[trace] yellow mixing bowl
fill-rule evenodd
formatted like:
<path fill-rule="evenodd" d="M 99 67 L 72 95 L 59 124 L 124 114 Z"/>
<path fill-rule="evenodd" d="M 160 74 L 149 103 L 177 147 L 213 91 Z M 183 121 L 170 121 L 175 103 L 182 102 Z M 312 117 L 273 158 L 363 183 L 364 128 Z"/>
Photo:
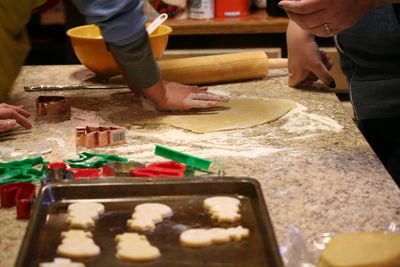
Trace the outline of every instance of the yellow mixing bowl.
<path fill-rule="evenodd" d="M 121 73 L 118 68 L 111 54 L 107 49 L 100 31 L 99 27 L 95 25 L 86 25 L 68 29 L 67 34 L 70 38 L 74 51 L 80 62 L 99 76 L 110 77 Z M 165 25 L 161 25 L 151 34 L 150 39 L 153 55 L 155 59 L 160 59 L 167 46 L 169 34 L 172 32 L 172 28 Z"/>

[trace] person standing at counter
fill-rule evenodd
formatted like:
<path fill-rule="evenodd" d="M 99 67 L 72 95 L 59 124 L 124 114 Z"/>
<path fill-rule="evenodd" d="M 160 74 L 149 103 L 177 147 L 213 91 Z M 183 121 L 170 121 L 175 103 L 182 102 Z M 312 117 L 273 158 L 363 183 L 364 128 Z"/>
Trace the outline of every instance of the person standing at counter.
<path fill-rule="evenodd" d="M 146 97 L 162 110 L 178 110 L 194 108 L 206 108 L 215 106 L 219 103 L 228 101 L 227 97 L 213 94 L 208 92 L 206 87 L 189 86 L 172 82 L 162 81 L 158 66 L 152 55 L 151 47 L 145 27 L 147 19 L 142 10 L 143 3 L 139 0 L 74 0 L 75 5 L 86 17 L 88 23 L 96 24 L 101 28 L 102 34 L 111 52 L 118 63 L 130 88 L 135 94 Z M 44 3 L 44 0 L 24 0 L 20 1 L 8 0 L 2 0 L 0 6 L 0 101 L 4 102 L 7 94 L 11 87 L 29 51 L 29 41 L 25 27 L 29 20 L 32 9 Z M 21 107 L 13 107 L 10 112 L 10 105 L 0 107 L 0 119 L 14 119 L 24 127 L 30 127 L 29 122 L 21 119 L 18 115 L 22 115 L 25 119 L 29 114 Z M 15 121 L 8 121 L 6 128 L 15 125 Z M 8 112 L 1 112 L 8 107 Z"/>
<path fill-rule="evenodd" d="M 334 88 L 335 82 L 329 71 L 331 64 L 325 54 L 320 51 L 313 36 L 329 37 L 333 36 L 341 58 L 341 66 L 348 80 L 351 99 L 358 122 L 359 128 L 375 152 L 396 182 L 400 186 L 400 59 L 400 1 L 381 0 L 311 0 L 289 1 L 280 1 L 279 6 L 285 9 L 290 19 L 287 31 L 287 38 L 289 65 L 289 86 L 296 86 L 309 85 L 319 79 L 327 85 Z"/>

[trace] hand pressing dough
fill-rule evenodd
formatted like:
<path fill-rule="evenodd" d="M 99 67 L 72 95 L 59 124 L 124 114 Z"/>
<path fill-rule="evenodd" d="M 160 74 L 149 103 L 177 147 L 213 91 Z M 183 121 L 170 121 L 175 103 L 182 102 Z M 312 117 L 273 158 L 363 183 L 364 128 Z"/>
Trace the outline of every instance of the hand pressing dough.
<path fill-rule="evenodd" d="M 109 117 L 113 123 L 126 126 L 128 124 L 138 125 L 155 124 L 162 124 L 184 129 L 198 133 L 205 133 L 249 128 L 277 120 L 296 106 L 295 102 L 289 100 L 279 99 L 245 98 L 232 98 L 229 102 L 220 104 L 217 108 L 213 109 L 194 112 L 185 112 L 170 114 L 145 111 L 139 111 L 134 107 L 126 110 L 111 114 Z"/>
<path fill-rule="evenodd" d="M 144 235 L 140 235 L 136 233 L 124 233 L 116 236 L 115 240 L 118 242 L 117 247 L 117 252 L 116 256 L 118 259 L 132 261 L 146 261 L 155 259 L 161 256 L 161 254 L 158 248 L 150 244 L 147 239 Z"/>
<path fill-rule="evenodd" d="M 218 196 L 216 197 L 211 197 L 204 200 L 203 204 L 206 209 L 211 213 L 211 217 L 219 222 L 232 222 L 240 220 L 241 216 L 239 212 L 240 201 L 237 199 L 232 197 Z"/>
<path fill-rule="evenodd" d="M 155 224 L 161 222 L 164 218 L 172 216 L 173 213 L 171 208 L 166 205 L 158 203 L 145 203 L 136 206 L 133 214 L 132 215 L 132 219 L 128 220 L 127 224 L 131 229 L 144 231 L 147 230 L 151 230 L 155 228 Z"/>
<path fill-rule="evenodd" d="M 317 267 L 396 267 L 400 266 L 400 235 L 394 234 L 388 234 L 380 232 L 364 232 L 360 233 L 345 233 L 334 236 L 321 254 L 320 261 Z"/>
<path fill-rule="evenodd" d="M 57 250 L 57 254 L 62 256 L 75 258 L 82 257 L 91 257 L 96 256 L 100 254 L 100 249 L 94 242 L 91 238 L 92 234 L 90 232 L 86 232 L 82 230 L 72 230 L 61 233 L 62 243 L 58 246 Z"/>
<path fill-rule="evenodd" d="M 227 242 L 232 240 L 234 241 L 238 241 L 248 237 L 249 235 L 249 229 L 238 226 L 239 227 L 225 228 L 198 229 L 190 229 L 185 231 L 181 233 L 180 238 L 182 245 L 190 247 L 204 247 L 210 245 L 214 243 L 222 243 Z"/>
<path fill-rule="evenodd" d="M 65 258 L 54 258 L 53 262 L 44 262 L 39 264 L 39 267 L 85 267 L 85 265 L 83 263 L 73 262 L 69 259 Z"/>
<path fill-rule="evenodd" d="M 95 225 L 95 219 L 98 219 L 99 215 L 100 214 L 104 213 L 104 207 L 101 203 L 91 202 L 79 202 L 77 203 L 73 203 L 68 206 L 68 217 L 66 221 L 73 227 L 82 228 L 90 227 Z"/>

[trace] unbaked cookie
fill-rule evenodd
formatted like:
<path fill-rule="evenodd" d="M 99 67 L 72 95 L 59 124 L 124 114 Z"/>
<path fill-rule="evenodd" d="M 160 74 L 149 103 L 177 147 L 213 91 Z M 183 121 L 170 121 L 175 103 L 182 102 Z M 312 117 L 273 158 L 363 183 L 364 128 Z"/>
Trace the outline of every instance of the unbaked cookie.
<path fill-rule="evenodd" d="M 91 232 L 86 232 L 82 230 L 72 230 L 61 233 L 62 243 L 58 246 L 57 250 L 57 254 L 62 256 L 69 257 L 77 258 L 86 257 L 91 257 L 96 256 L 100 254 L 100 249 L 94 242 L 91 238 L 92 236 Z"/>
<path fill-rule="evenodd" d="M 68 206 L 68 217 L 66 221 L 73 227 L 81 228 L 85 228 L 90 227 L 95 225 L 95 221 L 99 216 L 100 214 L 104 213 L 104 207 L 101 203 L 93 202 L 79 202 L 77 203 L 73 203 Z"/>
<path fill-rule="evenodd" d="M 124 233 L 116 236 L 115 240 L 118 242 L 117 247 L 117 251 L 116 256 L 118 259 L 130 261 L 146 261 L 155 259 L 161 256 L 161 254 L 158 248 L 154 246 L 152 246 L 144 235 L 140 235 L 136 233 Z"/>
<path fill-rule="evenodd" d="M 181 233 L 180 238 L 182 245 L 190 247 L 204 247 L 210 245 L 214 243 L 224 243 L 230 241 L 238 241 L 248 237 L 249 235 L 249 229 L 240 226 L 236 227 L 226 228 L 196 229 L 190 229 L 185 231 Z"/>
<path fill-rule="evenodd" d="M 212 218 L 217 220 L 219 222 L 233 222 L 241 219 L 241 216 L 239 212 L 240 201 L 236 198 L 223 196 L 215 196 L 217 197 L 212 197 L 205 199 L 203 204 L 206 209 L 210 212 Z"/>
<path fill-rule="evenodd" d="M 84 267 L 86 266 L 82 263 L 77 262 L 73 262 L 69 259 L 65 258 L 54 258 L 53 262 L 44 262 L 39 264 L 39 267 Z"/>
<path fill-rule="evenodd" d="M 157 203 L 145 203 L 136 206 L 133 214 L 132 215 L 132 219 L 128 220 L 127 224 L 131 229 L 144 231 L 145 230 L 151 230 L 155 228 L 155 224 L 161 222 L 164 218 L 169 217 L 173 215 L 172 209 L 168 206 L 163 204 Z"/>

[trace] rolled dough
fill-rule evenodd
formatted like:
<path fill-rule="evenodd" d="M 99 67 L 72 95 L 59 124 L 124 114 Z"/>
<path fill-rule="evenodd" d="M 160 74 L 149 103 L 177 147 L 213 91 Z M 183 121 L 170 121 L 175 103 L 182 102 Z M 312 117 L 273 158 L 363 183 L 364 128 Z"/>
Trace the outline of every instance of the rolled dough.
<path fill-rule="evenodd" d="M 223 103 L 216 108 L 208 110 L 203 110 L 195 112 L 188 112 L 162 113 L 139 110 L 135 107 L 111 114 L 109 117 L 113 123 L 129 127 L 129 124 L 137 125 L 160 124 L 168 125 L 198 133 L 205 133 L 241 129 L 252 127 L 277 120 L 296 106 L 295 102 L 283 99 L 242 98 L 232 98 L 228 103 Z"/>

